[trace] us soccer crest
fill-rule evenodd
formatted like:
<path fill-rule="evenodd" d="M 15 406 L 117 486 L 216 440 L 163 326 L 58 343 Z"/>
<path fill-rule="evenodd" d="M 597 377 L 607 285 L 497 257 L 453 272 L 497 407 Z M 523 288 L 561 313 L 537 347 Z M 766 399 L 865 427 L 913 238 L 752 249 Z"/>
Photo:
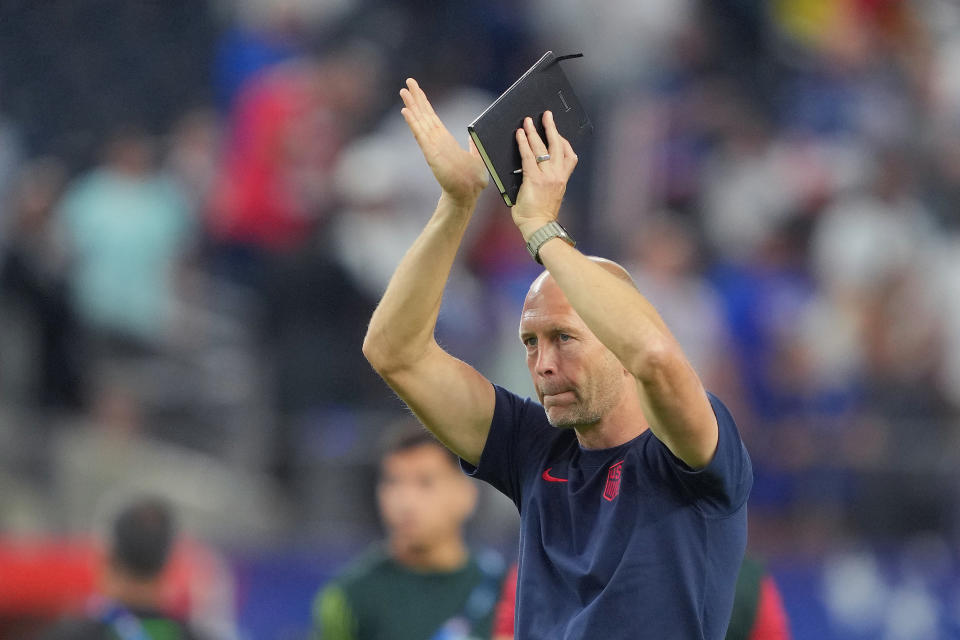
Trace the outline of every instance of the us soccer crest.
<path fill-rule="evenodd" d="M 603 496 L 607 501 L 612 501 L 617 497 L 619 493 L 622 474 L 623 459 L 613 465 L 609 468 Z"/>

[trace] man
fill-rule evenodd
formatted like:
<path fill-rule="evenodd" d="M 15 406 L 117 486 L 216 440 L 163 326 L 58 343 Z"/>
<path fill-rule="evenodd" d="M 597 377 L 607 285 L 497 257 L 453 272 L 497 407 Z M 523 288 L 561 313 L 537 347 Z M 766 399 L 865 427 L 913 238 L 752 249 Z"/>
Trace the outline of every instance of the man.
<path fill-rule="evenodd" d="M 504 578 L 505 564 L 497 553 L 471 554 L 463 539 L 463 525 L 476 506 L 477 487 L 459 471 L 456 458 L 418 425 L 396 437 L 382 458 L 377 493 L 379 510 L 387 533 L 386 545 L 371 549 L 321 592 L 313 608 L 317 631 L 323 640 L 460 640 L 489 638 L 494 608 Z"/>
<path fill-rule="evenodd" d="M 736 578 L 746 543 L 746 502 L 752 482 L 751 465 L 730 414 L 719 400 L 707 394 L 667 327 L 618 264 L 584 256 L 573 247 L 556 221 L 566 184 L 578 160 L 568 141 L 559 135 L 549 111 L 542 116 L 547 140 L 541 140 L 530 117 L 516 133 L 524 180 L 511 216 L 531 253 L 547 270 L 531 284 L 521 315 L 520 335 L 540 405 L 491 384 L 472 367 L 441 350 L 433 335 L 446 277 L 487 176 L 477 149 L 463 150 L 438 118 L 417 82 L 408 78 L 401 111 L 443 191 L 435 213 L 399 265 L 370 323 L 363 350 L 367 359 L 432 432 L 463 460 L 465 471 L 492 484 L 516 503 L 521 519 L 516 636 L 525 639 L 640 638 L 721 640 L 729 620 Z"/>
<path fill-rule="evenodd" d="M 196 637 L 181 623 L 162 612 L 164 601 L 164 574 L 176 536 L 175 521 L 170 507 L 163 499 L 147 497 L 132 502 L 120 511 L 113 523 L 102 578 L 102 598 L 93 603 L 88 619 L 63 622 L 44 637 L 48 640 L 191 640 Z"/>

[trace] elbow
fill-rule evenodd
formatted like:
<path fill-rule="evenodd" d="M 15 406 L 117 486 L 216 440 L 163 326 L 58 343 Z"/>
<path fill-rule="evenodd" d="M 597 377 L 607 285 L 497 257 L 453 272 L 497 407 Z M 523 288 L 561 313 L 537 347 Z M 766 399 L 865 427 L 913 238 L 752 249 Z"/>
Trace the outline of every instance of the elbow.
<path fill-rule="evenodd" d="M 409 348 L 398 348 L 394 345 L 381 334 L 368 330 L 362 345 L 362 352 L 365 358 L 374 370 L 383 378 L 388 381 L 398 372 L 409 368 L 417 359 Z"/>
<path fill-rule="evenodd" d="M 650 341 L 646 341 L 630 361 L 629 369 L 638 380 L 644 383 L 653 383 L 669 377 L 671 372 L 684 362 L 684 359 L 678 345 L 672 340 L 668 338 L 660 338 Z"/>
<path fill-rule="evenodd" d="M 390 369 L 390 359 L 382 340 L 378 340 L 369 330 L 363 340 L 362 351 L 363 355 L 373 369 L 382 376 Z"/>

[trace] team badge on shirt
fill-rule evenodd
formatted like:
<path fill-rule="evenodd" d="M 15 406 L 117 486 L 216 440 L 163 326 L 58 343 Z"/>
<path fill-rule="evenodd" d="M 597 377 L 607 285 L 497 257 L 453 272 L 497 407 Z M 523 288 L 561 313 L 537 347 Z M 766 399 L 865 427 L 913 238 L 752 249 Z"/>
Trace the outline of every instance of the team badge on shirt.
<path fill-rule="evenodd" d="M 609 468 L 603 496 L 607 501 L 613 501 L 619 494 L 622 471 L 623 460 L 615 463 Z"/>

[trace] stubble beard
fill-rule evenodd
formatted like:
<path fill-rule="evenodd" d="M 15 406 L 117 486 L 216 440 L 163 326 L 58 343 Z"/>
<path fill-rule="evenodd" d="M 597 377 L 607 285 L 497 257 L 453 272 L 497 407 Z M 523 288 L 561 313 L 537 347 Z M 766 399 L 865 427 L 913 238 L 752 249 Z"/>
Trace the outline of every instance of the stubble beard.
<path fill-rule="evenodd" d="M 554 428 L 566 429 L 590 426 L 599 422 L 603 414 L 597 408 L 584 403 L 581 399 L 579 393 L 574 392 L 577 399 L 576 404 L 562 407 L 555 407 L 546 412 L 548 421 Z"/>
<path fill-rule="evenodd" d="M 619 362 L 610 363 L 609 369 L 604 368 L 593 381 L 584 389 L 572 389 L 576 401 L 572 404 L 560 407 L 555 406 L 546 412 L 548 421 L 554 428 L 581 428 L 595 425 L 601 421 L 604 416 L 615 407 L 619 400 L 620 395 Z"/>

